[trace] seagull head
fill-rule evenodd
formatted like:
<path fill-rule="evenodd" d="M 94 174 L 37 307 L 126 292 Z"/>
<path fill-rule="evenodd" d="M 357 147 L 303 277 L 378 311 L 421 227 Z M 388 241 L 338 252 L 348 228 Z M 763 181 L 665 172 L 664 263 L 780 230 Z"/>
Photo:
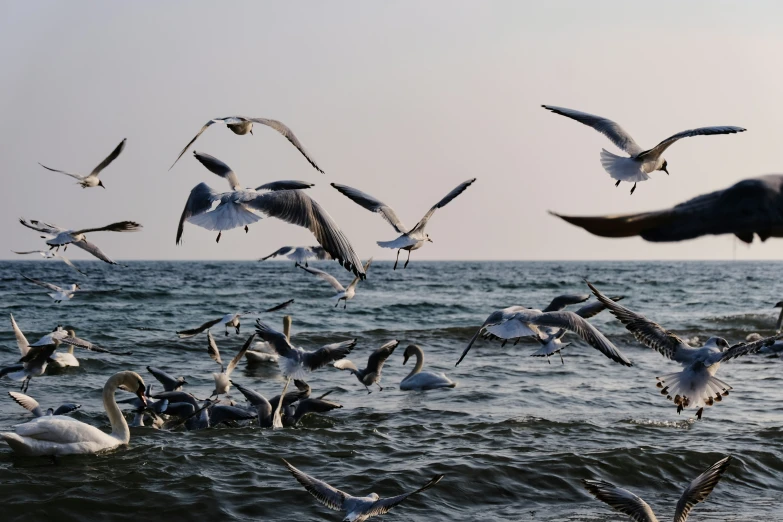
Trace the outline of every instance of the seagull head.
<path fill-rule="evenodd" d="M 429 234 L 425 234 L 425 237 L 428 242 L 434 243 L 432 239 L 430 238 Z"/>
<path fill-rule="evenodd" d="M 102 187 L 101 188 L 105 189 L 105 187 L 100 179 L 98 182 L 98 186 Z"/>
<path fill-rule="evenodd" d="M 724 338 L 716 337 L 712 337 L 707 340 L 704 346 L 707 347 L 715 347 L 719 348 L 721 352 L 725 351 L 729 348 L 729 344 Z"/>
<path fill-rule="evenodd" d="M 78 283 L 74 283 L 73 285 L 73 289 L 76 290 L 80 289 L 81 288 L 79 284 Z"/>
<path fill-rule="evenodd" d="M 664 171 L 668 176 L 669 174 L 669 173 L 667 169 L 668 165 L 668 163 L 665 159 L 659 169 L 659 170 Z"/>
<path fill-rule="evenodd" d="M 783 308 L 783 301 L 780 301 L 776 303 L 773 308 Z"/>

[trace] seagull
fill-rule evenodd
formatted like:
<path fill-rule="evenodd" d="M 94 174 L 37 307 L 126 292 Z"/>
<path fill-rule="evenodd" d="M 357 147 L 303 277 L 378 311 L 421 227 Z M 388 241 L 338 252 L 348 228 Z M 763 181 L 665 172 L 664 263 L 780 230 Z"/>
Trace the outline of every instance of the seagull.
<path fill-rule="evenodd" d="M 169 171 L 188 149 L 204 131 L 214 123 L 223 123 L 233 132 L 238 135 L 253 134 L 253 124 L 256 123 L 267 126 L 275 130 L 284 136 L 292 145 L 296 147 L 309 163 L 317 170 L 323 174 L 324 172 L 316 163 L 314 159 L 307 153 L 304 147 L 295 135 L 291 129 L 281 122 L 276 120 L 263 118 L 250 118 L 242 116 L 231 116 L 229 117 L 217 118 L 210 120 L 205 124 L 194 138 L 186 145 L 170 168 Z"/>
<path fill-rule="evenodd" d="M 342 359 L 334 362 L 333 366 L 341 370 L 347 370 L 354 375 L 365 387 L 370 394 L 369 386 L 373 384 L 377 385 L 380 391 L 384 391 L 380 384 L 382 367 L 388 358 L 392 354 L 399 343 L 396 339 L 386 343 L 372 353 L 369 358 L 367 365 L 364 369 L 360 369 L 351 361 L 347 359 Z"/>
<path fill-rule="evenodd" d="M 554 113 L 570 118 L 593 128 L 607 137 L 618 147 L 630 155 L 628 157 L 618 156 L 603 149 L 600 155 L 602 165 L 612 178 L 617 180 L 615 186 L 619 186 L 620 182 L 625 181 L 634 183 L 630 193 L 634 193 L 637 183 L 650 179 L 649 174 L 655 171 L 662 171 L 668 173 L 668 163 L 662 156 L 666 149 L 679 140 L 684 138 L 702 135 L 734 134 L 746 131 L 744 128 L 732 126 L 718 126 L 702 127 L 683 131 L 673 135 L 661 142 L 651 149 L 643 150 L 619 124 L 605 118 L 570 109 L 546 105 L 541 106 Z"/>
<path fill-rule="evenodd" d="M 43 344 L 30 345 L 27 351 L 19 360 L 19 364 L 8 366 L 0 369 L 0 377 L 7 375 L 12 379 L 22 381 L 21 392 L 27 392 L 32 377 L 39 377 L 45 373 L 48 363 L 52 355 L 61 342 L 59 339 L 52 339 L 50 344 Z"/>
<path fill-rule="evenodd" d="M 41 409 L 40 405 L 36 400 L 29 396 L 18 392 L 8 392 L 9 396 L 18 404 L 30 412 L 36 417 L 42 417 L 48 415 L 64 415 L 81 408 L 82 405 L 70 403 L 63 404 L 56 409 L 50 408 L 45 411 Z"/>
<path fill-rule="evenodd" d="M 460 363 L 480 335 L 487 333 L 502 339 L 512 339 L 530 336 L 542 338 L 542 327 L 547 327 L 561 329 L 575 333 L 584 341 L 617 363 L 627 366 L 632 366 L 631 362 L 598 330 L 582 317 L 574 312 L 566 311 L 545 312 L 520 306 L 513 306 L 491 313 L 471 339 L 455 366 Z"/>
<path fill-rule="evenodd" d="M 243 312 L 237 312 L 226 314 L 220 318 L 208 321 L 195 328 L 176 332 L 179 338 L 187 338 L 192 337 L 219 324 L 225 327 L 225 335 L 229 336 L 228 328 L 231 327 L 235 328 L 236 333 L 240 334 L 240 317 L 248 315 L 255 315 L 259 312 L 248 311 Z M 294 298 L 285 302 L 263 311 L 265 313 L 277 311 L 285 308 L 294 303 Z"/>
<path fill-rule="evenodd" d="M 256 332 L 260 338 L 270 343 L 280 356 L 278 362 L 284 377 L 303 380 L 304 376 L 309 372 L 315 371 L 331 362 L 341 359 L 347 356 L 356 344 L 357 339 L 327 345 L 313 351 L 309 351 L 292 346 L 284 334 L 276 331 L 259 320 L 256 323 Z"/>
<path fill-rule="evenodd" d="M 98 177 L 101 171 L 107 167 L 118 157 L 125 147 L 126 139 L 123 139 L 109 155 L 88 175 L 84 176 L 63 171 L 51 168 L 39 163 L 43 167 L 48 170 L 64 174 L 76 179 L 79 184 L 84 188 L 87 188 L 99 186 L 105 189 L 105 187 L 102 182 Z"/>
<path fill-rule="evenodd" d="M 657 518 L 648 504 L 630 491 L 620 488 L 608 482 L 597 480 L 583 480 L 585 488 L 597 499 L 607 504 L 615 510 L 629 516 L 636 522 L 658 522 Z M 727 456 L 711 466 L 689 484 L 678 501 L 674 517 L 674 522 L 686 522 L 689 514 L 695 505 L 705 500 L 717 485 L 730 464 L 732 457 Z"/>
<path fill-rule="evenodd" d="M 43 281 L 28 277 L 23 275 L 22 277 L 32 283 L 52 291 L 55 293 L 47 294 L 54 299 L 54 303 L 60 303 L 65 300 L 66 301 L 72 299 L 76 291 L 81 289 L 79 284 L 75 283 L 64 289 L 58 286 Z M 116 289 L 113 290 L 84 291 L 87 293 L 115 293 L 120 291 Z"/>
<path fill-rule="evenodd" d="M 176 378 L 164 371 L 158 368 L 150 366 L 146 366 L 147 370 L 163 385 L 165 391 L 180 391 L 183 385 L 188 384 L 186 380 L 181 376 Z"/>
<path fill-rule="evenodd" d="M 249 225 L 262 219 L 258 212 L 310 230 L 315 236 L 318 242 L 331 256 L 356 275 L 364 275 L 361 271 L 361 263 L 347 238 L 325 210 L 314 200 L 298 189 L 306 189 L 313 185 L 299 181 L 279 181 L 248 189 L 242 188 L 235 173 L 225 163 L 211 156 L 194 152 L 195 157 L 212 172 L 225 179 L 231 187 L 231 192 L 217 193 L 205 183 L 201 183 L 192 189 L 180 218 L 176 239 L 177 244 L 181 243 L 185 220 L 208 230 L 219 231 L 216 241 L 220 240 L 222 231 L 244 226 L 246 233 Z M 261 189 L 269 192 L 259 193 Z"/>
<path fill-rule="evenodd" d="M 269 400 L 259 393 L 232 381 L 231 383 L 240 391 L 256 410 L 258 418 L 259 426 L 268 428 L 273 426 L 273 412 L 274 410 Z"/>
<path fill-rule="evenodd" d="M 264 363 L 277 363 L 279 359 L 279 356 L 271 344 L 265 341 L 260 341 L 255 343 L 252 350 L 248 350 L 245 355 L 245 357 L 249 366 Z M 290 315 L 283 316 L 283 332 L 286 338 L 290 339 L 290 334 L 292 319 Z"/>
<path fill-rule="evenodd" d="M 609 310 L 615 317 L 621 321 L 640 343 L 659 352 L 665 357 L 680 363 L 684 367 L 683 371 L 656 377 L 661 393 L 676 404 L 678 414 L 684 409 L 689 407 L 698 408 L 696 416 L 700 420 L 705 406 L 711 406 L 728 395 L 732 387 L 714 376 L 720 367 L 720 363 L 745 355 L 757 353 L 761 348 L 772 345 L 777 340 L 783 338 L 783 333 L 754 342 L 737 344 L 731 347 L 724 338 L 712 337 L 700 348 L 691 347 L 686 341 L 654 322 L 635 312 L 616 303 L 604 295 L 588 281 L 588 285 L 595 295 Z"/>
<path fill-rule="evenodd" d="M 326 260 L 331 260 L 332 256 L 321 246 L 297 247 L 289 246 L 285 246 L 272 253 L 258 260 L 262 261 L 282 255 L 286 255 L 287 258 L 298 264 L 303 264 L 307 267 L 308 266 L 307 259 Z"/>
<path fill-rule="evenodd" d="M 726 189 L 702 195 L 663 210 L 633 214 L 597 216 L 566 216 L 553 212 L 549 213 L 598 236 L 615 238 L 637 236 L 651 242 L 670 242 L 691 239 L 706 235 L 733 234 L 744 243 L 751 244 L 755 233 L 763 242 L 772 237 L 783 237 L 783 175 L 777 174 L 743 180 Z"/>
<path fill-rule="evenodd" d="M 104 262 L 111 264 L 118 264 L 107 256 L 94 244 L 86 240 L 86 234 L 92 232 L 106 231 L 119 232 L 134 232 L 143 229 L 140 224 L 130 221 L 122 221 L 98 228 L 72 230 L 67 230 L 55 225 L 35 220 L 28 221 L 20 217 L 20 223 L 27 227 L 45 234 L 46 244 L 50 246 L 50 249 L 59 249 L 60 246 L 66 246 L 72 244 L 86 251 Z"/>
<path fill-rule="evenodd" d="M 548 363 L 550 356 L 556 353 L 560 355 L 561 361 L 564 365 L 562 350 L 572 343 L 563 343 L 562 339 L 567 332 L 563 327 L 559 329 L 552 329 L 544 335 L 534 338 L 541 344 L 541 348 L 530 355 L 532 356 L 541 357 L 546 357 Z M 584 306 L 575 311 L 576 314 L 585 319 L 589 319 L 606 309 L 605 305 L 599 301 L 595 301 Z M 615 296 L 610 298 L 615 302 L 624 298 L 624 296 Z"/>
<path fill-rule="evenodd" d="M 236 366 L 242 359 L 255 338 L 256 334 L 252 334 L 246 341 L 236 356 L 231 360 L 227 366 L 224 366 L 218 348 L 211 332 L 207 331 L 208 345 L 208 352 L 211 358 L 221 366 L 221 373 L 212 373 L 215 381 L 215 388 L 211 396 L 217 396 L 221 394 L 228 394 L 231 385 L 230 376 Z"/>
<path fill-rule="evenodd" d="M 328 392 L 317 398 L 308 398 L 299 400 L 297 406 L 293 415 L 285 418 L 284 423 L 285 426 L 295 426 L 304 417 L 312 413 L 323 413 L 344 407 L 342 405 L 333 401 L 323 399 L 323 397 L 332 392 Z"/>
<path fill-rule="evenodd" d="M 339 490 L 320 480 L 314 478 L 297 469 L 284 459 L 282 459 L 287 468 L 298 482 L 319 502 L 328 508 L 337 511 L 342 511 L 346 513 L 344 521 L 349 522 L 363 522 L 373 517 L 385 514 L 411 496 L 422 492 L 436 485 L 445 476 L 441 474 L 434 477 L 422 487 L 412 492 L 382 499 L 378 494 L 372 493 L 365 497 L 356 497 Z"/>
<path fill-rule="evenodd" d="M 335 307 L 337 307 L 342 299 L 344 306 L 344 310 L 347 306 L 347 301 L 352 299 L 355 295 L 356 287 L 361 278 L 357 275 L 348 286 L 347 288 L 343 287 L 341 283 L 333 276 L 326 272 L 319 269 L 307 267 L 297 263 L 296 266 L 308 272 L 321 278 L 329 283 L 337 293 L 333 297 L 335 300 Z M 363 270 L 365 274 L 368 270 L 374 258 L 370 258 L 363 266 Z"/>
<path fill-rule="evenodd" d="M 334 183 L 330 184 L 340 192 L 359 205 L 373 212 L 379 213 L 401 236 L 392 241 L 377 241 L 378 245 L 384 248 L 398 249 L 397 256 L 393 269 L 396 269 L 401 250 L 408 250 L 408 257 L 403 268 L 407 267 L 410 257 L 410 251 L 419 249 L 424 245 L 425 241 L 432 242 L 428 234 L 424 230 L 429 220 L 437 209 L 443 207 L 459 195 L 468 187 L 475 182 L 476 177 L 460 184 L 432 207 L 412 229 L 408 230 L 399 219 L 393 209 L 379 200 L 365 193 L 350 187 Z"/>
<path fill-rule="evenodd" d="M 52 250 L 47 251 L 41 250 L 36 250 L 34 251 L 26 251 L 22 252 L 16 251 L 11 251 L 14 253 L 20 255 L 34 254 L 36 253 L 40 255 L 45 259 L 51 259 L 55 258 L 60 259 L 67 265 L 75 270 L 80 274 L 85 276 L 87 275 L 74 265 L 68 258 L 56 251 Z"/>

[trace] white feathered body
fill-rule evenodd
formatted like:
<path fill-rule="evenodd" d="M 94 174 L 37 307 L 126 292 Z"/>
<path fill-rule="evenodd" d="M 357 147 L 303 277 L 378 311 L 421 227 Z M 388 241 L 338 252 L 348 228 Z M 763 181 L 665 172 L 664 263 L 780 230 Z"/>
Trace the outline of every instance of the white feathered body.
<path fill-rule="evenodd" d="M 645 157 L 640 160 L 635 157 L 619 156 L 607 151 L 604 148 L 600 154 L 601 164 L 614 180 L 629 182 L 640 182 L 650 179 L 649 174 L 661 168 L 664 162 L 662 157 Z"/>
<path fill-rule="evenodd" d="M 4 439 L 14 451 L 23 455 L 32 456 L 61 455 L 93 453 L 109 450 L 128 442 L 115 437 L 102 431 L 97 428 L 66 416 L 51 416 L 47 415 L 13 427 L 15 432 L 0 433 L 0 438 Z"/>
<path fill-rule="evenodd" d="M 193 224 L 212 231 L 223 231 L 241 227 L 255 223 L 263 218 L 250 209 L 245 203 L 256 198 L 258 194 L 254 189 L 241 189 L 221 194 L 219 203 L 215 208 L 207 212 L 192 216 L 187 220 Z"/>
<path fill-rule="evenodd" d="M 725 382 L 714 377 L 720 367 L 720 360 L 723 352 L 719 347 L 712 345 L 711 338 L 704 347 L 696 349 L 678 350 L 676 360 L 684 365 L 684 369 L 680 372 L 657 377 L 662 394 L 684 408 L 701 408 L 721 401 L 723 397 L 733 388 Z"/>
<path fill-rule="evenodd" d="M 452 388 L 457 385 L 452 381 L 443 373 L 439 373 L 428 371 L 422 371 L 404 378 L 400 384 L 400 390 L 426 390 L 442 388 Z"/>

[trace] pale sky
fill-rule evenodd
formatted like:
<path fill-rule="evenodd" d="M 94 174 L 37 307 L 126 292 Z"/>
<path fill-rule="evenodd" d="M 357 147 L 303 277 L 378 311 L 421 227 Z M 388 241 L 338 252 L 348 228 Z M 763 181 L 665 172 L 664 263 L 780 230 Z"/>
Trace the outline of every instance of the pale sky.
<path fill-rule="evenodd" d="M 1 1 L 0 5 L 1 165 L 3 204 L 0 208 L 0 258 L 19 258 L 8 251 L 40 248 L 44 242 L 16 221 L 21 216 L 69 227 L 101 226 L 119 220 L 136 220 L 145 226 L 140 234 L 97 233 L 90 238 L 115 259 L 255 259 L 282 246 L 315 244 L 309 231 L 268 218 L 251 227 L 250 233 L 229 230 L 216 245 L 213 232 L 186 224 L 183 246 L 174 246 L 177 222 L 191 188 L 203 181 L 222 192 L 228 185 L 202 167 L 189 153 L 169 172 L 176 155 L 208 119 L 236 114 L 279 119 L 291 127 L 325 171 L 321 176 L 277 133 L 257 126 L 254 136 L 237 136 L 217 124 L 200 137 L 195 148 L 228 162 L 246 187 L 280 179 L 299 179 L 317 184 L 310 193 L 341 226 L 362 258 L 393 259 L 395 253 L 374 244 L 398 236 L 387 223 L 333 190 L 330 181 L 357 187 L 390 204 L 409 227 L 459 182 L 477 176 L 478 182 L 432 218 L 427 230 L 435 242 L 412 254 L 414 259 L 733 259 L 783 259 L 783 240 L 744 247 L 728 235 L 669 244 L 599 238 L 548 215 L 546 210 L 585 215 L 656 210 L 756 175 L 783 171 L 780 124 L 783 120 L 781 57 L 783 53 L 783 2 L 684 2 L 358 1 L 300 2 L 51 2 Z M 540 108 L 541 103 L 573 108 L 615 119 L 645 148 L 680 130 L 705 125 L 739 125 L 749 130 L 741 135 L 687 138 L 666 151 L 671 177 L 658 172 L 629 196 L 627 183 L 617 189 L 598 161 L 601 148 L 619 152 L 606 138 L 589 128 Z M 107 188 L 80 189 L 71 178 L 44 170 L 37 163 L 87 174 L 125 137 L 126 150 L 101 176 Z M 67 250 L 75 260 L 90 257 L 77 249 Z"/>

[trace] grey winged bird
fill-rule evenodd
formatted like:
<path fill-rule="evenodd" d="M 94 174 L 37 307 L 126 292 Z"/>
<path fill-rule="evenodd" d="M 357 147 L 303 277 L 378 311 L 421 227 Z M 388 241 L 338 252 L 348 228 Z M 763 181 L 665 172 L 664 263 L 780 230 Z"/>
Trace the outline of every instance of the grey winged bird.
<path fill-rule="evenodd" d="M 658 519 L 649 505 L 643 500 L 632 492 L 618 487 L 608 482 L 599 480 L 583 480 L 585 488 L 597 499 L 605 503 L 615 510 L 629 516 L 634 522 L 658 522 Z M 706 499 L 717 485 L 730 464 L 732 457 L 727 456 L 711 466 L 689 484 L 678 501 L 674 517 L 674 522 L 685 522 L 694 506 Z"/>
<path fill-rule="evenodd" d="M 348 286 L 344 287 L 335 277 L 328 273 L 319 269 L 306 267 L 298 263 L 295 265 L 311 274 L 316 275 L 330 284 L 337 293 L 332 296 L 335 301 L 335 307 L 337 307 L 342 299 L 344 305 L 344 309 L 347 308 L 347 301 L 353 299 L 355 295 L 357 286 L 361 278 L 357 275 Z M 363 266 L 363 270 L 366 274 L 374 258 L 370 258 Z"/>
<path fill-rule="evenodd" d="M 308 266 L 307 259 L 326 260 L 331 260 L 333 257 L 320 246 L 301 247 L 285 246 L 272 253 L 258 260 L 263 261 L 283 255 L 298 264 L 302 264 L 306 267 Z"/>
<path fill-rule="evenodd" d="M 45 259 L 52 259 L 54 258 L 62 260 L 65 264 L 72 268 L 80 274 L 83 275 L 87 275 L 78 268 L 66 257 L 58 252 L 51 250 L 35 250 L 33 251 L 11 251 L 14 253 L 20 255 L 34 254 L 38 254 Z"/>
<path fill-rule="evenodd" d="M 52 249 L 59 249 L 62 245 L 66 250 L 68 245 L 74 245 L 86 251 L 97 258 L 109 264 L 118 264 L 101 251 L 98 246 L 88 241 L 86 237 L 87 233 L 106 231 L 115 232 L 136 232 L 143 228 L 140 224 L 130 221 L 117 222 L 103 227 L 96 228 L 74 229 L 65 229 L 56 225 L 35 220 L 28 221 L 23 218 L 19 218 L 22 225 L 42 233 L 42 238 L 47 239 L 46 244 Z"/>
<path fill-rule="evenodd" d="M 216 325 L 222 325 L 225 329 L 225 336 L 229 335 L 228 327 L 233 327 L 238 335 L 240 333 L 241 319 L 243 316 L 260 314 L 259 312 L 249 311 L 243 311 L 241 312 L 235 312 L 226 314 L 219 318 L 208 321 L 195 328 L 177 331 L 176 333 L 179 338 L 189 338 L 199 334 L 211 328 Z M 294 298 L 262 311 L 268 313 L 281 310 L 289 306 L 294 303 Z"/>
<path fill-rule="evenodd" d="M 82 175 L 74 174 L 48 167 L 39 163 L 43 167 L 48 170 L 64 174 L 76 179 L 82 188 L 86 188 L 99 186 L 105 189 L 105 187 L 102 182 L 98 177 L 101 172 L 118 157 L 125 147 L 126 139 L 123 139 L 109 155 L 88 175 Z"/>
<path fill-rule="evenodd" d="M 64 415 L 81 408 L 82 405 L 70 403 L 63 404 L 55 409 L 51 408 L 46 410 L 42 410 L 39 403 L 31 397 L 22 393 L 12 391 L 7 393 L 15 402 L 30 412 L 36 417 L 41 417 L 49 415 Z"/>
<path fill-rule="evenodd" d="M 733 234 L 745 243 L 751 243 L 756 235 L 764 242 L 771 237 L 783 237 L 783 175 L 775 174 L 755 178 L 745 179 L 725 189 L 698 196 L 669 208 L 657 211 L 630 214 L 595 216 L 568 216 L 550 212 L 554 215 L 597 236 L 615 238 L 639 236 L 649 242 L 669 242 L 686 240 L 708 235 Z"/>
<path fill-rule="evenodd" d="M 295 135 L 291 129 L 281 122 L 276 120 L 264 118 L 250 118 L 242 116 L 229 116 L 231 117 L 216 118 L 208 121 L 188 144 L 183 149 L 169 170 L 170 170 L 188 149 L 205 130 L 215 123 L 223 123 L 233 132 L 238 135 L 253 134 L 253 125 L 257 123 L 272 128 L 285 137 L 292 145 L 296 147 L 309 163 L 317 170 L 322 173 L 325 173 L 316 163 L 314 159 L 308 154 L 304 147 Z"/>
<path fill-rule="evenodd" d="M 382 368 L 388 357 L 392 355 L 399 343 L 396 339 L 386 343 L 374 351 L 369 357 L 366 367 L 360 370 L 351 360 L 343 359 L 334 362 L 333 366 L 338 369 L 350 371 L 365 387 L 370 394 L 369 386 L 373 384 L 377 385 L 380 391 L 384 389 L 380 386 L 381 372 Z"/>
<path fill-rule="evenodd" d="M 284 463 L 296 480 L 319 502 L 328 508 L 337 511 L 345 512 L 344 522 L 363 522 L 373 517 L 385 514 L 411 496 L 422 492 L 434 486 L 442 479 L 444 475 L 437 475 L 420 488 L 414 491 L 392 497 L 382 498 L 374 492 L 365 497 L 356 497 L 337 489 L 322 481 L 310 476 L 294 467 L 283 458 Z"/>
<path fill-rule="evenodd" d="M 309 183 L 291 180 L 273 182 L 254 188 L 243 188 L 234 172 L 223 162 L 209 155 L 194 152 L 195 157 L 210 171 L 227 180 L 232 191 L 222 193 L 216 192 L 205 183 L 201 183 L 192 189 L 180 218 L 175 242 L 180 245 L 186 221 L 208 230 L 219 231 L 216 241 L 220 240 L 222 231 L 242 227 L 248 232 L 248 225 L 263 219 L 258 213 L 309 229 L 323 248 L 347 269 L 364 278 L 361 262 L 347 238 L 328 213 L 314 200 L 300 190 L 311 187 Z"/>
<path fill-rule="evenodd" d="M 430 209 L 412 229 L 407 229 L 391 207 L 370 195 L 348 186 L 331 183 L 334 188 L 359 205 L 373 212 L 378 213 L 392 226 L 397 233 L 401 234 L 397 239 L 390 241 L 377 241 L 378 245 L 384 248 L 397 249 L 397 257 L 393 269 L 397 267 L 400 252 L 405 249 L 409 254 L 403 268 L 406 268 L 410 260 L 410 251 L 419 249 L 427 242 L 433 242 L 429 235 L 424 231 L 428 222 L 436 210 L 445 206 L 463 192 L 476 181 L 476 177 L 462 183 L 451 191 Z"/>
<path fill-rule="evenodd" d="M 736 344 L 732 346 L 723 338 L 715 337 L 709 338 L 703 347 L 695 348 L 688 345 L 683 339 L 654 322 L 607 298 L 588 281 L 588 285 L 595 295 L 609 310 L 615 317 L 621 321 L 640 343 L 659 352 L 665 357 L 681 364 L 685 368 L 679 372 L 656 377 L 661 394 L 676 405 L 678 413 L 687 408 L 698 408 L 696 416 L 701 419 L 704 407 L 722 401 L 732 388 L 725 382 L 714 377 L 722 363 L 741 356 L 757 353 L 762 348 L 772 345 L 777 340 L 783 338 L 783 333 L 753 342 Z"/>
<path fill-rule="evenodd" d="M 221 373 L 212 373 L 215 381 L 215 388 L 211 396 L 217 396 L 221 394 L 228 394 L 231 385 L 230 376 L 236 366 L 242 359 L 254 340 L 256 334 L 253 334 L 248 338 L 239 351 L 229 363 L 226 367 L 223 362 L 217 345 L 210 331 L 207 332 L 208 344 L 208 354 L 213 360 L 221 366 Z"/>
<path fill-rule="evenodd" d="M 177 391 L 181 390 L 183 385 L 187 384 L 187 381 L 181 376 L 176 378 L 163 370 L 152 366 L 146 366 L 147 370 L 162 384 L 165 392 L 173 391 Z"/>
<path fill-rule="evenodd" d="M 617 180 L 615 187 L 623 181 L 635 183 L 629 193 L 633 194 L 637 183 L 650 179 L 649 174 L 655 171 L 662 171 L 668 173 L 668 163 L 663 157 L 664 151 L 677 141 L 684 138 L 702 135 L 733 134 L 746 131 L 744 128 L 732 126 L 719 126 L 701 127 L 680 132 L 669 137 L 659 143 L 653 148 L 646 150 L 639 146 L 629 134 L 618 124 L 608 119 L 574 110 L 555 106 L 542 105 L 542 107 L 555 113 L 572 119 L 593 128 L 607 137 L 619 148 L 628 154 L 628 157 L 618 156 L 603 149 L 600 155 L 602 165 L 612 178 Z"/>

